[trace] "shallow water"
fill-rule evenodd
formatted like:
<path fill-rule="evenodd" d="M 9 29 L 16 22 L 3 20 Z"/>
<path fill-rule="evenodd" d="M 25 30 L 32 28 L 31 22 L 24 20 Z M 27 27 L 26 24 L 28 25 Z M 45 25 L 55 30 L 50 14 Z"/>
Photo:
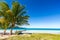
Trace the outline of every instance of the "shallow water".
<path fill-rule="evenodd" d="M 29 29 L 26 30 L 22 29 L 13 29 L 13 33 L 16 31 L 22 31 L 24 33 L 49 33 L 56 34 L 60 34 L 60 30 L 58 29 L 56 29 L 52 30 L 54 29 L 50 30 L 52 29 L 46 29 L 48 30 L 44 29 L 39 29 L 41 30 L 37 29 L 39 30 L 35 29 L 37 30 L 33 29 L 35 30 L 31 29 L 33 30 Z M 9 29 L 5 32 L 10 33 L 10 29 Z M 4 30 L 0 30 L 0 33 L 4 32 Z"/>
<path fill-rule="evenodd" d="M 49 33 L 56 34 L 60 34 L 60 28 L 25 28 L 21 29 L 13 29 L 13 33 L 16 31 L 22 31 L 24 33 Z M 8 30 L 5 32 L 10 33 L 10 29 L 6 29 Z M 0 32 L 1 33 L 3 33 L 5 31 L 1 29 Z"/>

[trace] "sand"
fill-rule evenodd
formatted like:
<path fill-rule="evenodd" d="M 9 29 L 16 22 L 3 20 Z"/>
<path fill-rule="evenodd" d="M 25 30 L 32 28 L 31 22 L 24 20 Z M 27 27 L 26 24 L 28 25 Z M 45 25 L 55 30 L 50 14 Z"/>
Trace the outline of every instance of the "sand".
<path fill-rule="evenodd" d="M 4 39 L 15 36 L 17 35 L 0 35 L 0 39 Z"/>

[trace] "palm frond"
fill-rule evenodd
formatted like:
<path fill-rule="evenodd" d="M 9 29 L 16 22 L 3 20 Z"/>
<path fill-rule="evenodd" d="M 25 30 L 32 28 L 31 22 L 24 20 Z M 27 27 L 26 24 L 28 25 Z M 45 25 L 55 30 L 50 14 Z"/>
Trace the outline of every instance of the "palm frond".
<path fill-rule="evenodd" d="M 18 20 L 16 20 L 18 25 L 22 25 L 27 24 L 28 26 L 29 23 L 28 22 L 29 16 L 27 15 L 23 16 L 20 16 L 16 19 Z"/>
<path fill-rule="evenodd" d="M 13 2 L 12 5 L 12 11 L 15 15 L 16 16 L 20 13 L 22 12 L 25 7 L 21 5 L 17 2 Z"/>
<path fill-rule="evenodd" d="M 17 17 L 26 15 L 26 11 L 24 11 L 22 12 L 17 15 Z"/>
<path fill-rule="evenodd" d="M 0 6 L 4 12 L 5 11 L 6 11 L 10 9 L 7 3 L 3 2 L 0 2 Z"/>
<path fill-rule="evenodd" d="M 5 12 L 0 11 L 0 16 L 5 16 L 4 13 Z"/>

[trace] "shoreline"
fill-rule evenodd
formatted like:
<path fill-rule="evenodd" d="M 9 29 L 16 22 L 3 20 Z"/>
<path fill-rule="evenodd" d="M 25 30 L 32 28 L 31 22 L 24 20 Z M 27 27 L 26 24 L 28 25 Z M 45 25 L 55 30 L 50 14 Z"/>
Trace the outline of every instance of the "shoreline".
<path fill-rule="evenodd" d="M 60 31 L 54 30 L 28 30 L 24 31 L 23 29 L 22 33 L 47 33 L 56 34 L 60 34 Z M 4 31 L 5 30 L 0 30 L 0 33 L 3 33 Z M 10 33 L 10 30 L 7 30 L 6 33 Z M 13 30 L 13 33 L 17 32 L 15 31 L 17 30 Z M 22 30 L 18 30 L 16 31 L 20 31 Z"/>

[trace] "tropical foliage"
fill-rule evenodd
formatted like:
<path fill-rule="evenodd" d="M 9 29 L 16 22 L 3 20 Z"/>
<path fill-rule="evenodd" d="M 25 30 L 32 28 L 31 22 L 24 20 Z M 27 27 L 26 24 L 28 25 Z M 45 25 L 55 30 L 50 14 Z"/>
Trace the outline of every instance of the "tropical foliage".
<path fill-rule="evenodd" d="M 28 24 L 28 18 L 30 17 L 26 14 L 26 11 L 23 9 L 26 8 L 19 3 L 15 1 L 14 2 L 12 2 L 12 7 L 9 7 L 9 5 L 6 2 L 0 2 L 0 16 L 3 17 L 4 20 L 3 24 L 4 23 L 3 26 L 5 26 L 6 27 L 6 29 L 3 27 L 6 30 L 9 27 L 11 28 L 11 34 L 12 34 L 12 29 L 13 29 L 13 27 L 15 27 L 15 25 L 20 25 L 21 26 L 22 25 Z M 0 22 L 1 25 L 2 22 Z M 6 26 L 5 25 L 6 25 Z M 8 26 L 7 26 L 8 25 Z"/>

